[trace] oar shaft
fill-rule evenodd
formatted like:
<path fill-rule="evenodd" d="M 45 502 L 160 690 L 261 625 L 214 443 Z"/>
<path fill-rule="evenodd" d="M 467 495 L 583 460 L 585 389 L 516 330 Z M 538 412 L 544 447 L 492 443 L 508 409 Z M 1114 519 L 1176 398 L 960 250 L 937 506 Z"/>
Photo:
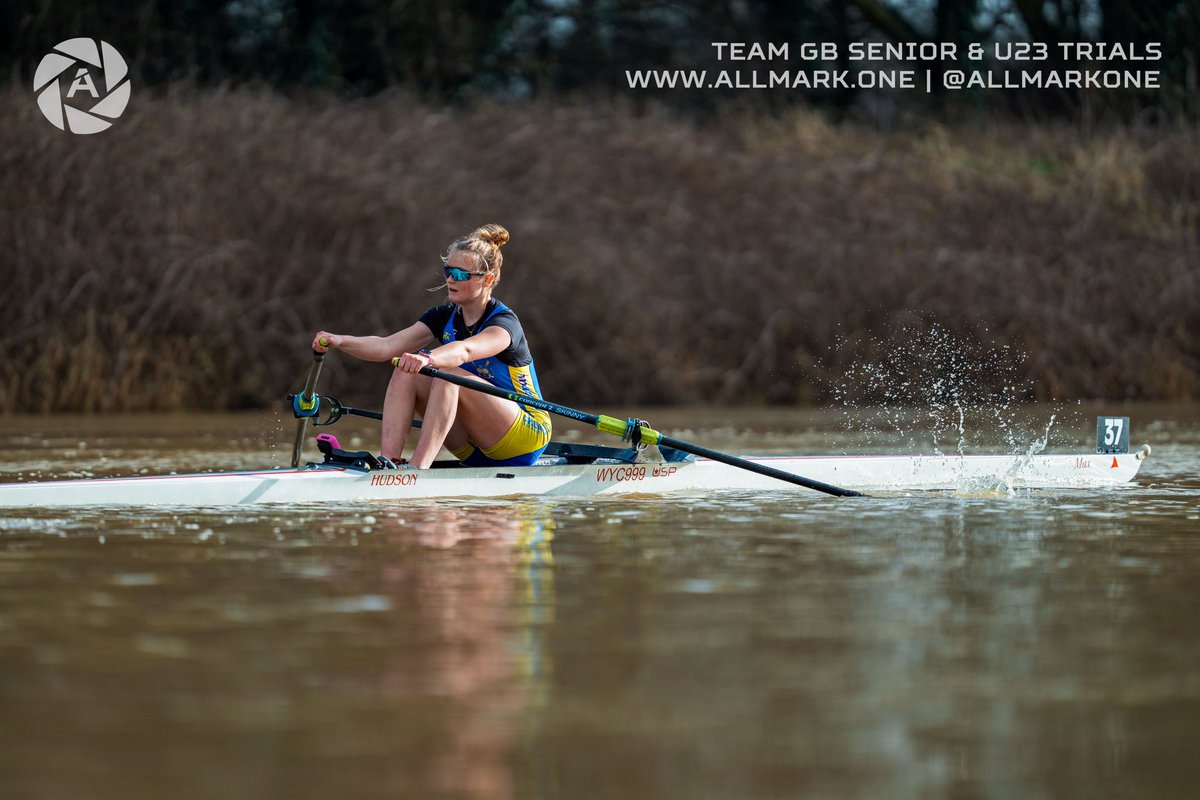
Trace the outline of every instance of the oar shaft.
<path fill-rule="evenodd" d="M 604 432 L 623 437 L 631 430 L 631 421 L 581 411 L 527 395 L 502 389 L 493 385 L 442 372 L 434 367 L 425 367 L 420 370 L 421 374 L 474 390 L 589 424 Z M 834 486 L 799 476 L 752 461 L 669 437 L 647 427 L 640 427 L 640 440 L 648 444 L 663 445 L 779 480 L 836 496 L 848 497 L 863 496 L 859 492 Z"/>
<path fill-rule="evenodd" d="M 314 359 L 308 375 L 302 395 L 305 400 L 311 400 L 321 371 L 324 357 L 324 353 L 313 352 Z"/>
<path fill-rule="evenodd" d="M 419 369 L 421 374 L 476 391 L 512 401 L 523 405 L 563 416 L 592 425 L 599 428 L 602 416 L 588 413 L 553 403 L 528 395 L 506 390 L 491 384 L 466 378 L 450 373 L 445 373 L 434 367 L 426 367 Z M 624 432 L 624 423 L 620 423 Z M 618 421 L 610 417 L 609 420 Z"/>
<path fill-rule="evenodd" d="M 315 389 L 321 370 L 324 354 L 313 351 L 314 359 L 307 378 L 304 389 L 298 399 L 298 403 L 301 408 L 310 408 L 315 394 Z M 298 468 L 301 459 L 308 420 L 308 417 L 300 417 L 293 449 L 292 468 Z"/>
<path fill-rule="evenodd" d="M 836 496 L 847 497 L 863 496 L 860 492 L 835 486 L 780 470 L 760 463 L 741 458 L 659 434 L 657 444 L 677 449 L 754 472 L 762 475 Z"/>

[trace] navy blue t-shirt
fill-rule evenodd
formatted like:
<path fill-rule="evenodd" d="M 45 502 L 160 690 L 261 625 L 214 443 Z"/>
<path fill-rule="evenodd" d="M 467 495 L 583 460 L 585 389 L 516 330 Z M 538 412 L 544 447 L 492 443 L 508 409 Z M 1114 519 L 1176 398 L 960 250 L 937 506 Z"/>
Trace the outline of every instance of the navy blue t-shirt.
<path fill-rule="evenodd" d="M 519 319 L 511 309 L 506 308 L 496 311 L 501 304 L 494 298 L 488 302 L 480 319 L 474 326 L 467 326 L 460 306 L 450 303 L 439 305 L 425 311 L 418 320 L 432 331 L 436 339 L 443 344 L 451 339 L 444 333 L 448 322 L 452 317 L 455 333 L 453 340 L 461 341 L 490 327 L 501 327 L 510 334 L 510 346 L 495 356 L 506 365 L 515 367 L 528 366 L 533 360 Z"/>

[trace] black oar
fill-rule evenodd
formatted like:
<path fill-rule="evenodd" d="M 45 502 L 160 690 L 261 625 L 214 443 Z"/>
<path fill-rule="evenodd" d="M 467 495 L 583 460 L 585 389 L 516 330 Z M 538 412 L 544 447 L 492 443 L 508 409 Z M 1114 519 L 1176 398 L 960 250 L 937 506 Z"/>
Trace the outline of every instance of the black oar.
<path fill-rule="evenodd" d="M 292 467 L 298 468 L 302 453 L 307 424 L 310 417 L 315 417 L 319 409 L 319 402 L 315 394 L 315 388 L 320 374 L 324 353 L 313 352 L 314 359 L 303 390 L 293 398 L 293 410 L 298 419 L 298 428 L 293 450 Z"/>
<path fill-rule="evenodd" d="M 863 496 L 860 492 L 834 486 L 799 476 L 751 461 L 666 436 L 652 429 L 627 420 L 584 412 L 527 395 L 502 389 L 493 385 L 442 372 L 432 366 L 420 369 L 421 374 L 538 409 L 586 423 L 600 430 L 626 439 L 636 437 L 635 442 L 665 446 L 700 456 L 786 482 L 829 494 L 842 497 Z M 399 360 L 393 358 L 393 366 Z"/>

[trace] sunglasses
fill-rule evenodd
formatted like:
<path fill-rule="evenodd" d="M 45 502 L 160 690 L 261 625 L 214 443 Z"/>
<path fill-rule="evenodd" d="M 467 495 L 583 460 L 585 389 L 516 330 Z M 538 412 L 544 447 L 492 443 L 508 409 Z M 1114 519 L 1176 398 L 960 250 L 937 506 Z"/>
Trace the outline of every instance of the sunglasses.
<path fill-rule="evenodd" d="M 453 267 L 444 266 L 444 274 L 447 279 L 459 282 L 470 280 L 473 277 L 482 276 L 488 273 L 484 272 L 471 272 L 467 270 Z"/>

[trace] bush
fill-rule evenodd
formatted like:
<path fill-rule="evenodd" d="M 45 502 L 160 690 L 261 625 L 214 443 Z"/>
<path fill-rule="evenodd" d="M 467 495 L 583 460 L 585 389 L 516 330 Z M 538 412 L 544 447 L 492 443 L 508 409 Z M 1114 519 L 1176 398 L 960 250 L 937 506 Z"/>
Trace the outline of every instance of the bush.
<path fill-rule="evenodd" d="M 45 123 L 25 87 L 1 92 L 0 262 L 3 266 L 0 407 L 10 411 L 97 411 L 270 406 L 302 381 L 313 331 L 390 334 L 443 297 L 424 291 L 440 282 L 438 257 L 451 239 L 486 221 L 502 222 L 513 234 L 498 295 L 518 311 L 528 331 L 548 398 L 568 403 L 828 402 L 839 379 L 857 360 L 886 358 L 895 331 L 943 330 L 970 346 L 1003 347 L 1025 354 L 1030 399 L 1194 399 L 1200 396 L 1200 143 L 1195 130 L 1083 132 L 1076 128 L 1001 124 L 886 135 L 801 112 L 696 125 L 663 112 L 568 106 L 433 108 L 398 93 L 352 102 L 324 96 L 296 99 L 254 90 L 142 92 L 110 132 L 88 137 L 60 133 Z M 348 402 L 378 402 L 388 369 L 334 357 L 321 385 Z"/>

